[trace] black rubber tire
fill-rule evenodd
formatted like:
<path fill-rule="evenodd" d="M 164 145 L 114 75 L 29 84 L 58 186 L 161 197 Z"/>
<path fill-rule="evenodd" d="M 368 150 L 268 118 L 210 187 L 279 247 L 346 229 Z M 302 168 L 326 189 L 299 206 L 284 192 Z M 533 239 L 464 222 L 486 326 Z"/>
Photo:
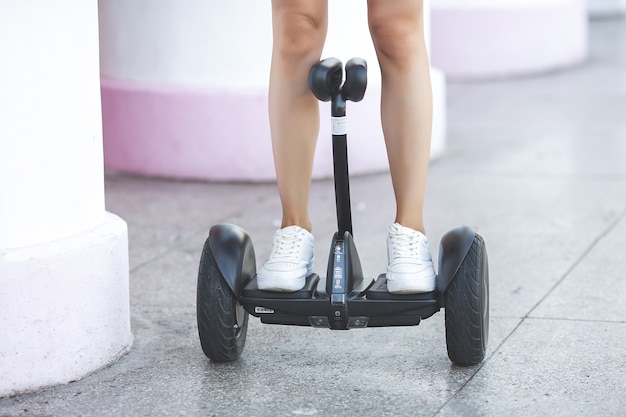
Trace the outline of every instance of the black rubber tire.
<path fill-rule="evenodd" d="M 476 235 L 468 253 L 462 262 L 454 278 L 444 294 L 446 340 L 448 355 L 451 361 L 457 365 L 464 366 L 476 365 L 484 359 L 487 347 L 489 328 L 489 283 L 488 264 L 486 248 L 482 236 Z"/>
<path fill-rule="evenodd" d="M 213 361 L 218 362 L 225 362 L 237 360 L 243 351 L 245 345 L 249 315 L 239 303 L 224 279 L 211 253 L 208 241 L 204 245 L 199 268 L 197 291 L 197 320 L 199 336 L 202 349 L 205 355 Z"/>

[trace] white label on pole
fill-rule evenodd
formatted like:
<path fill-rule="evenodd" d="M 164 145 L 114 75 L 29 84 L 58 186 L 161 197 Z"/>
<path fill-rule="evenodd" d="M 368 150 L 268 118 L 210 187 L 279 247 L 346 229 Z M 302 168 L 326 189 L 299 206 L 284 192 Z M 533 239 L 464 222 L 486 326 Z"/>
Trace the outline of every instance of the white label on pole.
<path fill-rule="evenodd" d="M 345 135 L 346 133 L 346 116 L 342 116 L 344 117 L 331 117 L 331 131 L 333 135 Z"/>

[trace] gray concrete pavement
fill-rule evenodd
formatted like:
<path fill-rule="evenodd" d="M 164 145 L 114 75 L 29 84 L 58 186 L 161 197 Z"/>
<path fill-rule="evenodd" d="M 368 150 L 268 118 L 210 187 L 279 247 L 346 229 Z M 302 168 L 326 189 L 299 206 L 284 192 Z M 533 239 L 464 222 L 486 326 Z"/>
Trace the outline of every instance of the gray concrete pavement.
<path fill-rule="evenodd" d="M 246 349 L 240 362 L 214 365 L 201 354 L 195 321 L 195 286 L 200 250 L 211 223 L 236 222 L 248 230 L 254 242 L 259 264 L 267 257 L 279 214 L 279 203 L 274 184 L 216 184 L 168 181 L 109 175 L 106 181 L 107 208 L 127 220 L 130 232 L 132 325 L 135 337 L 133 349 L 117 363 L 83 380 L 32 394 L 0 399 L 0 416 L 260 416 L 327 415 L 364 416 L 400 415 L 439 416 L 618 416 L 626 414 L 626 282 L 624 275 L 626 255 L 626 20 L 595 21 L 591 27 L 591 55 L 588 64 L 572 70 L 536 77 L 490 82 L 449 84 L 449 151 L 431 166 L 425 218 L 435 255 L 440 235 L 460 224 L 476 226 L 488 245 L 491 281 L 491 330 L 487 357 L 481 365 L 467 368 L 453 367 L 446 355 L 443 314 L 438 314 L 416 327 L 342 331 L 263 325 L 251 318 Z M 367 275 L 384 271 L 386 229 L 395 214 L 389 176 L 385 173 L 352 179 L 355 237 Z M 311 210 L 317 239 L 318 271 L 324 273 L 325 258 L 335 224 L 332 181 L 316 181 L 312 188 Z"/>

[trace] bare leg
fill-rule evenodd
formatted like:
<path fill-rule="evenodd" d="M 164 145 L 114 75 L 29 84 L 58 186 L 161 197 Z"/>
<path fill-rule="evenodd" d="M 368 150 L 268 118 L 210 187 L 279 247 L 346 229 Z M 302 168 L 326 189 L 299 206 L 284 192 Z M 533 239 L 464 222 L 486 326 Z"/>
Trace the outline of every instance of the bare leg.
<path fill-rule="evenodd" d="M 273 29 L 273 46 L 269 93 L 269 104 L 270 124 L 276 173 L 283 213 L 282 218 L 282 227 L 296 225 L 311 231 L 311 224 L 308 213 L 308 204 L 314 154 L 319 128 L 319 109 L 318 101 L 309 90 L 307 82 L 309 68 L 320 59 L 327 31 L 327 0 L 272 0 Z"/>
<path fill-rule="evenodd" d="M 382 74 L 382 87 L 381 114 L 397 208 L 396 222 L 420 232 L 424 233 L 423 207 L 429 158 L 432 122 L 432 95 L 429 71 L 429 66 L 424 37 L 423 18 L 423 5 L 421 0 L 368 0 L 368 14 L 370 30 L 377 54 Z"/>

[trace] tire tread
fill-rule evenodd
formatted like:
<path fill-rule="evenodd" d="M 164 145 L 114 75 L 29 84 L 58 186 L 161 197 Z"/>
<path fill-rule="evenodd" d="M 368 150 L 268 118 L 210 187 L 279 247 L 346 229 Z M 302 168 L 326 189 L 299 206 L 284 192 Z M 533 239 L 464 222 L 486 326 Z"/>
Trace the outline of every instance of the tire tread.
<path fill-rule="evenodd" d="M 239 358 L 245 345 L 248 319 L 248 312 L 245 313 L 244 321 L 241 327 L 236 327 L 236 314 L 235 310 L 237 301 L 224 279 L 214 259 L 207 241 L 203 249 L 199 268 L 197 294 L 197 319 L 199 336 L 202 349 L 205 355 L 215 362 L 222 362 L 233 361 Z"/>
<path fill-rule="evenodd" d="M 488 334 L 488 283 L 487 256 L 483 239 L 477 233 L 469 251 L 459 268 L 444 296 L 446 333 L 446 340 L 448 355 L 451 361 L 460 366 L 478 365 L 485 357 Z M 486 317 L 482 315 L 484 307 L 487 309 Z M 486 288 L 482 283 L 486 280 Z M 482 303 L 487 303 L 486 308 Z"/>

